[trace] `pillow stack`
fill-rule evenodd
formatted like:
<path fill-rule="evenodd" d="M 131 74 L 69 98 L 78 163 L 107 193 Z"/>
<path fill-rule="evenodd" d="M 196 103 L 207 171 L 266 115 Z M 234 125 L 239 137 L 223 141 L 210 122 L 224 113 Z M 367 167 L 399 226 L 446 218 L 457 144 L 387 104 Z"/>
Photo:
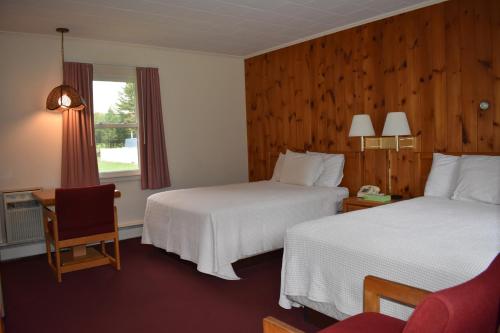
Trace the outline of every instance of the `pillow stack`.
<path fill-rule="evenodd" d="M 282 170 L 285 157 L 286 156 L 282 153 L 280 153 L 278 158 L 276 162 L 272 177 L 270 180 L 273 181 L 279 182 L 281 174 L 281 170 Z"/>
<path fill-rule="evenodd" d="M 312 152 L 308 152 L 305 154 L 312 156 L 318 156 L 322 158 L 324 165 L 324 169 L 314 184 L 315 186 L 334 187 L 339 186 L 342 180 L 343 176 L 344 158 L 344 154 L 331 154 Z"/>
<path fill-rule="evenodd" d="M 301 154 L 287 151 L 284 160 L 282 169 L 280 173 L 280 182 L 306 186 L 312 186 L 318 178 L 323 170 L 323 161 L 321 157 L 315 156 L 308 156 L 305 154 Z"/>
<path fill-rule="evenodd" d="M 339 185 L 343 176 L 344 156 L 341 154 L 329 154 L 310 152 L 304 153 L 298 153 L 287 150 L 286 154 L 280 154 L 275 166 L 271 180 L 291 184 L 306 186 L 318 186 L 335 187 Z"/>
<path fill-rule="evenodd" d="M 446 155 L 438 153 L 433 153 L 433 161 L 430 173 L 427 180 L 424 193 L 425 196 L 431 196 L 451 198 L 455 189 L 458 176 L 458 163 L 460 156 Z"/>
<path fill-rule="evenodd" d="M 450 198 L 454 200 L 471 201 L 476 201 L 491 204 L 500 205 L 500 156 L 464 155 L 460 157 L 435 153 L 433 156 L 433 164 L 425 188 L 424 195 Z"/>

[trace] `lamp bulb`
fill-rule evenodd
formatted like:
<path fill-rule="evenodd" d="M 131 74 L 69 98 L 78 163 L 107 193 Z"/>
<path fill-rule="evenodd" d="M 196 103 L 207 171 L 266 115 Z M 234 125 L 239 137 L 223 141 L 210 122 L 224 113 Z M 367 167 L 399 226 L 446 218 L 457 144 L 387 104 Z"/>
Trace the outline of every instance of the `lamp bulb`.
<path fill-rule="evenodd" d="M 65 108 L 69 108 L 70 104 L 71 106 L 71 101 L 70 97 L 65 94 L 58 99 L 58 103 L 61 107 Z"/>

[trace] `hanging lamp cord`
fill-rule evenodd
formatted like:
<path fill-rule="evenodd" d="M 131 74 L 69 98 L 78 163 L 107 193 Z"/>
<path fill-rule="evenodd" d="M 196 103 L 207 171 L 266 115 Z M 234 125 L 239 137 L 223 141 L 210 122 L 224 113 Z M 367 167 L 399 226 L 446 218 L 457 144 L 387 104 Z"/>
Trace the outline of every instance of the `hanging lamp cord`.
<path fill-rule="evenodd" d="M 61 32 L 61 56 L 62 66 L 63 80 L 63 84 L 65 84 L 64 75 L 64 32 Z"/>

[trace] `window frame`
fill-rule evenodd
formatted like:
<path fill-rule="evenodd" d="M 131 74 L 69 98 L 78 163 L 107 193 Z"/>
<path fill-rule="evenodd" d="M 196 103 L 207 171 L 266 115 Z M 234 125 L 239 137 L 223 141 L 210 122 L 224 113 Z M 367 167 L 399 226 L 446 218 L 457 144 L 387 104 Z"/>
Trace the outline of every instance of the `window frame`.
<path fill-rule="evenodd" d="M 114 178 L 138 178 L 141 174 L 140 151 L 141 141 L 139 124 L 140 118 L 138 108 L 138 101 L 137 82 L 134 67 L 133 75 L 131 75 L 130 67 L 109 65 L 94 65 L 94 73 L 93 82 L 97 81 L 100 82 L 123 82 L 127 83 L 130 82 L 134 84 L 136 122 L 128 124 L 126 123 L 100 123 L 98 124 L 94 122 L 94 133 L 96 129 L 117 128 L 129 128 L 136 129 L 137 133 L 137 140 L 138 168 L 133 170 L 101 172 L 98 170 L 100 179 L 104 179 L 108 180 Z M 97 154 L 97 144 L 95 147 Z"/>

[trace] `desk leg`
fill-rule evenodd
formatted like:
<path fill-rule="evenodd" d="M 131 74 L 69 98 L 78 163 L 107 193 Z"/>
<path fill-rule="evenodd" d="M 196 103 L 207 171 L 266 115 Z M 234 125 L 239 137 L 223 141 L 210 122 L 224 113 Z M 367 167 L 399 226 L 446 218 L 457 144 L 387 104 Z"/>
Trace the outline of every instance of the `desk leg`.
<path fill-rule="evenodd" d="M 74 246 L 72 249 L 73 258 L 81 257 L 86 255 L 86 245 L 77 245 L 79 246 Z"/>

